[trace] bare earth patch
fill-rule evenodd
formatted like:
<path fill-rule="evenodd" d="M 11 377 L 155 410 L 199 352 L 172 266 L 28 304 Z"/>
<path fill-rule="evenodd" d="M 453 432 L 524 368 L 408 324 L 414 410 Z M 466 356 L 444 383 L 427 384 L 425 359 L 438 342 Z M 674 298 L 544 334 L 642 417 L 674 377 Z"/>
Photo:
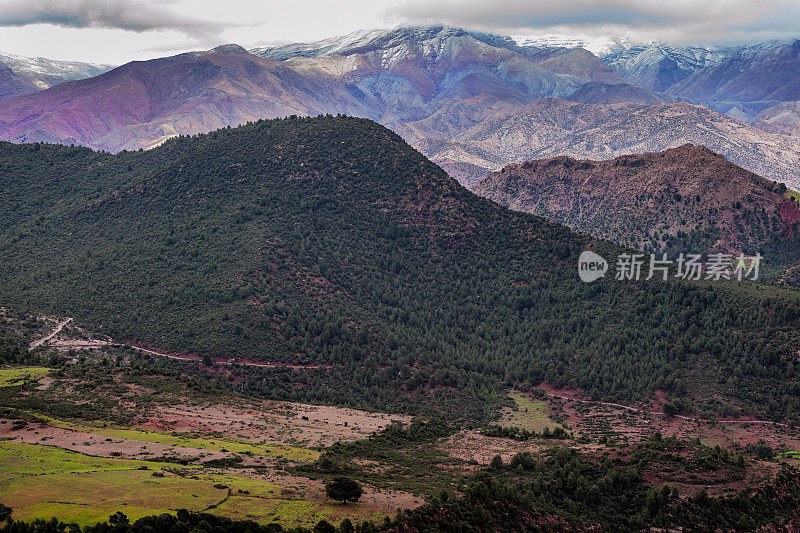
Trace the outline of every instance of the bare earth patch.
<path fill-rule="evenodd" d="M 228 437 L 314 447 L 326 447 L 338 441 L 352 441 L 362 439 L 389 425 L 393 419 L 409 423 L 412 417 L 369 412 L 343 408 L 279 402 L 257 401 L 248 407 L 228 404 L 218 404 L 162 406 L 147 413 L 145 421 L 140 421 L 136 426 L 160 431 L 191 432 L 218 434 Z"/>
<path fill-rule="evenodd" d="M 89 432 L 66 429 L 44 424 L 31 424 L 19 430 L 12 430 L 12 421 L 0 418 L 0 438 L 22 443 L 51 446 L 97 457 L 115 457 L 125 459 L 151 460 L 162 457 L 178 457 L 190 459 L 194 458 L 201 462 L 216 459 L 230 458 L 237 454 L 210 449 L 203 449 L 168 445 L 154 442 L 120 438 Z M 274 459 L 267 457 L 250 457 L 244 456 L 242 464 L 265 465 L 274 464 Z"/>
<path fill-rule="evenodd" d="M 516 453 L 528 452 L 535 453 L 553 446 L 554 441 L 543 444 L 533 439 L 521 442 L 509 439 L 489 437 L 474 431 L 464 431 L 451 436 L 437 446 L 442 450 L 454 457 L 467 461 L 474 461 L 481 465 L 488 465 L 494 456 L 498 455 L 502 457 L 504 461 L 509 461 Z"/>

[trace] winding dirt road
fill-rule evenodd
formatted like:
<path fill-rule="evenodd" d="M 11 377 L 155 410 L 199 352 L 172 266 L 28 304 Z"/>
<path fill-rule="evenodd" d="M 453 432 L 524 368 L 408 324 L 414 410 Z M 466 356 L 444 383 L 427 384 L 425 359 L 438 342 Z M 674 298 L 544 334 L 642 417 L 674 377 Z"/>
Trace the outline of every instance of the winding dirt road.
<path fill-rule="evenodd" d="M 133 344 L 117 342 L 111 339 L 107 340 L 93 339 L 87 340 L 59 339 L 48 346 L 65 349 L 74 348 L 82 348 L 86 349 L 107 347 L 109 346 L 130 348 L 139 352 L 175 360 L 187 362 L 198 362 L 202 359 L 198 356 L 186 355 L 179 355 L 147 348 Z M 279 368 L 283 367 L 294 370 L 306 370 L 322 368 L 328 369 L 331 365 L 319 364 L 306 364 L 308 365 L 274 362 L 262 362 L 245 359 L 235 359 L 215 358 L 214 363 L 218 365 L 235 365 L 270 368 Z M 69 317 L 62 322 L 58 322 L 55 330 L 45 337 L 30 343 L 30 349 L 41 346 L 51 340 L 73 319 Z"/>
<path fill-rule="evenodd" d="M 48 335 L 40 339 L 34 341 L 30 343 L 29 349 L 33 349 L 38 347 L 44 344 L 60 333 L 67 324 L 73 320 L 72 318 L 67 318 L 62 321 L 57 323 L 55 330 Z"/>

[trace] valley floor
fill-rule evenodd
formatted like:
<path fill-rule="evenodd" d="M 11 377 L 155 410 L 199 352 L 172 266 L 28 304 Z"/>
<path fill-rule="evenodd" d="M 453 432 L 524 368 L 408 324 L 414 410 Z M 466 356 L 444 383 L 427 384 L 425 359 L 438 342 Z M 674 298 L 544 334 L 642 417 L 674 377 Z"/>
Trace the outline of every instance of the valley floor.
<path fill-rule="evenodd" d="M 671 436 L 678 439 L 642 464 L 641 479 L 652 488 L 671 487 L 686 503 L 701 493 L 720 497 L 773 482 L 783 465 L 800 466 L 800 432 L 783 424 L 748 419 L 706 420 L 699 416 L 665 416 L 661 396 L 648 405 L 625 405 L 587 400 L 579 391 L 541 386 L 533 391 L 509 391 L 510 402 L 489 427 L 457 428 L 417 440 L 394 436 L 382 445 L 382 435 L 396 427 L 412 428 L 421 422 L 405 415 L 260 399 L 197 383 L 179 374 L 156 373 L 132 364 L 118 344 L 86 332 L 65 320 L 39 318 L 15 325 L 39 352 L 71 361 L 57 365 L 7 365 L 0 368 L 0 503 L 11 507 L 14 521 L 53 517 L 85 526 L 101 522 L 119 510 L 130 519 L 182 509 L 268 524 L 312 527 L 321 520 L 381 523 L 402 509 L 420 508 L 443 493 L 463 494 L 465 478 L 504 464 L 514 464 L 523 453 L 543 461 L 569 448 L 591 464 L 638 462 L 643 449 Z M 365 493 L 357 503 L 336 503 L 325 496 L 325 483 L 341 471 L 359 480 Z M 733 461 L 734 453 L 747 455 L 747 467 Z M 505 430 L 524 433 L 499 436 Z"/>

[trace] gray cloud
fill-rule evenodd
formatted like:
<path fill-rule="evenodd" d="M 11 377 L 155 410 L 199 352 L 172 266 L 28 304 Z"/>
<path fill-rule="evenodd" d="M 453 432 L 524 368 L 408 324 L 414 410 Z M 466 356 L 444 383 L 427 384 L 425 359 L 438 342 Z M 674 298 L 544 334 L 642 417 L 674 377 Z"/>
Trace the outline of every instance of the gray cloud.
<path fill-rule="evenodd" d="M 387 20 L 393 22 L 452 25 L 505 33 L 553 33 L 604 36 L 612 35 L 671 41 L 708 41 L 745 40 L 755 36 L 768 37 L 800 36 L 800 20 L 797 16 L 796 0 L 656 0 L 514 0 L 404 0 L 384 13 Z"/>
<path fill-rule="evenodd" d="M 19 27 L 37 24 L 51 24 L 64 27 L 77 28 L 110 28 L 138 32 L 174 30 L 196 38 L 205 38 L 219 33 L 225 27 L 219 23 L 198 19 L 178 13 L 163 7 L 166 2 L 155 4 L 144 2 L 140 0 L 12 0 L 0 2 L 0 26 L 11 27 Z"/>

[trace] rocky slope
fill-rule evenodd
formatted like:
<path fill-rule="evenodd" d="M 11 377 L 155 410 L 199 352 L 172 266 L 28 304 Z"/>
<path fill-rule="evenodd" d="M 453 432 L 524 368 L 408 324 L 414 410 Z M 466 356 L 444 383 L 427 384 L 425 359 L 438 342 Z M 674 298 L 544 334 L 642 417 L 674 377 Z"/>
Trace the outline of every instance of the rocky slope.
<path fill-rule="evenodd" d="M 754 125 L 763 130 L 774 133 L 796 136 L 800 136 L 800 101 L 785 102 L 769 108 L 759 113 L 755 118 Z"/>

